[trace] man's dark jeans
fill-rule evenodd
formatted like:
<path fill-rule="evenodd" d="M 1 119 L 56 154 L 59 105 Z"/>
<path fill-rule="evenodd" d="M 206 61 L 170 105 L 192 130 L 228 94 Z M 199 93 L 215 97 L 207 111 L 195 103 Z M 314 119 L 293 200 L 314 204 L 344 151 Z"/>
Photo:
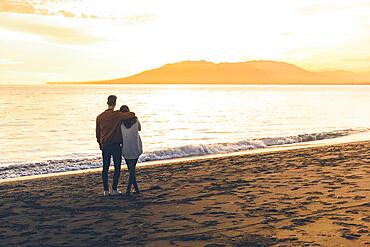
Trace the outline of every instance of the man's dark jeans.
<path fill-rule="evenodd" d="M 103 166 L 102 177 L 104 189 L 104 191 L 108 191 L 109 190 L 108 179 L 108 173 L 111 160 L 112 155 L 113 156 L 114 168 L 114 173 L 112 189 L 117 190 L 118 183 L 121 171 L 121 163 L 122 159 L 121 154 L 121 148 L 120 144 L 109 144 L 104 147 L 102 151 L 103 161 Z"/>

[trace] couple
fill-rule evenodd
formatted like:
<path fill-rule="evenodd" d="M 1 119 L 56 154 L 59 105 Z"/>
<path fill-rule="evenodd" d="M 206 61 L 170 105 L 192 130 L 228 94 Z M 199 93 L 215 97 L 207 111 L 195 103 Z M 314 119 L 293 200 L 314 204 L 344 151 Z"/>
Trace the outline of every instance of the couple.
<path fill-rule="evenodd" d="M 114 111 L 116 104 L 117 97 L 114 95 L 109 95 L 107 103 L 109 108 L 99 115 L 96 120 L 96 136 L 99 146 L 102 151 L 103 165 L 102 176 L 104 191 L 104 196 L 115 195 L 120 195 L 121 193 L 117 188 L 121 171 L 121 166 L 122 156 L 124 157 L 129 173 L 129 181 L 127 186 L 126 195 L 130 195 L 131 187 L 133 185 L 135 189 L 134 193 L 139 194 L 139 189 L 136 180 L 135 170 L 137 161 L 142 152 L 142 143 L 138 131 L 141 131 L 141 125 L 134 113 L 130 111 L 126 105 L 121 106 L 120 111 Z M 111 157 L 113 157 L 114 167 L 114 173 L 112 189 L 112 193 L 109 194 L 108 175 Z"/>

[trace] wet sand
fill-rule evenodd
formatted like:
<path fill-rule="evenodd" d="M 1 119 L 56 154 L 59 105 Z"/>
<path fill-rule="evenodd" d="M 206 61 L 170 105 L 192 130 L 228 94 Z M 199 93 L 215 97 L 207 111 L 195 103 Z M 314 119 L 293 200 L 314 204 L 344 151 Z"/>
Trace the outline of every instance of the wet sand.
<path fill-rule="evenodd" d="M 137 175 L 142 195 L 130 196 L 101 197 L 102 188 L 100 173 L 90 172 L 12 182 L 0 183 L 0 246 L 209 246 L 370 246 L 370 141 L 257 154 L 251 154 L 181 162 L 159 166 L 145 167 L 138 168 Z M 127 173 L 123 170 L 121 180 L 122 190 L 127 180 Z"/>

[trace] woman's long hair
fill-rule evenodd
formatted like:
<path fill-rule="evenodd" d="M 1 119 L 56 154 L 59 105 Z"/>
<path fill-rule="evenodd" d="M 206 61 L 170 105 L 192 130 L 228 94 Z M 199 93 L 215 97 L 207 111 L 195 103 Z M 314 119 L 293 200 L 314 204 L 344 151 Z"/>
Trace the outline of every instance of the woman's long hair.
<path fill-rule="evenodd" d="M 128 119 L 123 121 L 124 126 L 127 128 L 131 128 L 133 124 L 134 124 L 138 121 L 137 117 L 133 117 L 135 118 Z M 129 107 L 127 105 L 123 105 L 120 107 L 120 111 L 123 112 L 130 112 Z"/>

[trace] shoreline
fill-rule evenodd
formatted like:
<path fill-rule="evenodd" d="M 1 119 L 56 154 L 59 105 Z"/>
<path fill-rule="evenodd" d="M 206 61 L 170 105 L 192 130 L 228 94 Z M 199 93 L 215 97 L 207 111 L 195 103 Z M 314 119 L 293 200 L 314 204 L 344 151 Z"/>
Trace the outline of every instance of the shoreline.
<path fill-rule="evenodd" d="M 366 132 L 360 133 L 335 138 L 312 141 L 297 143 L 271 146 L 264 148 L 259 148 L 240 151 L 235 152 L 212 154 L 203 155 L 195 156 L 189 156 L 178 158 L 167 159 L 141 162 L 136 165 L 139 167 L 146 167 L 166 165 L 170 164 L 190 161 L 194 161 L 206 159 L 211 159 L 234 156 L 239 156 L 257 154 L 262 153 L 278 152 L 287 150 L 291 150 L 317 147 L 324 146 L 359 142 L 370 141 L 370 131 Z M 93 168 L 78 170 L 58 172 L 35 175 L 23 176 L 12 178 L 0 179 L 0 184 L 10 182 L 22 181 L 26 180 L 59 176 L 64 176 L 76 174 L 85 173 L 97 172 L 101 171 L 101 167 L 97 168 Z M 122 165 L 122 169 L 125 170 L 127 169 L 124 163 Z M 111 166 L 109 170 L 113 170 L 113 166 Z"/>
<path fill-rule="evenodd" d="M 77 245 L 104 246 L 166 246 L 170 245 L 185 246 L 278 246 L 362 246 L 370 243 L 370 177 L 370 141 L 357 142 L 302 148 L 215 158 L 185 161 L 159 166 L 138 167 L 137 174 L 142 195 L 134 196 L 102 197 L 101 179 L 99 171 L 10 182 L 0 184 L 1 201 L 0 212 L 2 223 L 0 227 L 0 242 L 5 245 L 35 246 L 44 245 L 66 245 L 73 243 Z M 127 179 L 126 171 L 122 171 L 120 186 L 123 189 Z"/>

